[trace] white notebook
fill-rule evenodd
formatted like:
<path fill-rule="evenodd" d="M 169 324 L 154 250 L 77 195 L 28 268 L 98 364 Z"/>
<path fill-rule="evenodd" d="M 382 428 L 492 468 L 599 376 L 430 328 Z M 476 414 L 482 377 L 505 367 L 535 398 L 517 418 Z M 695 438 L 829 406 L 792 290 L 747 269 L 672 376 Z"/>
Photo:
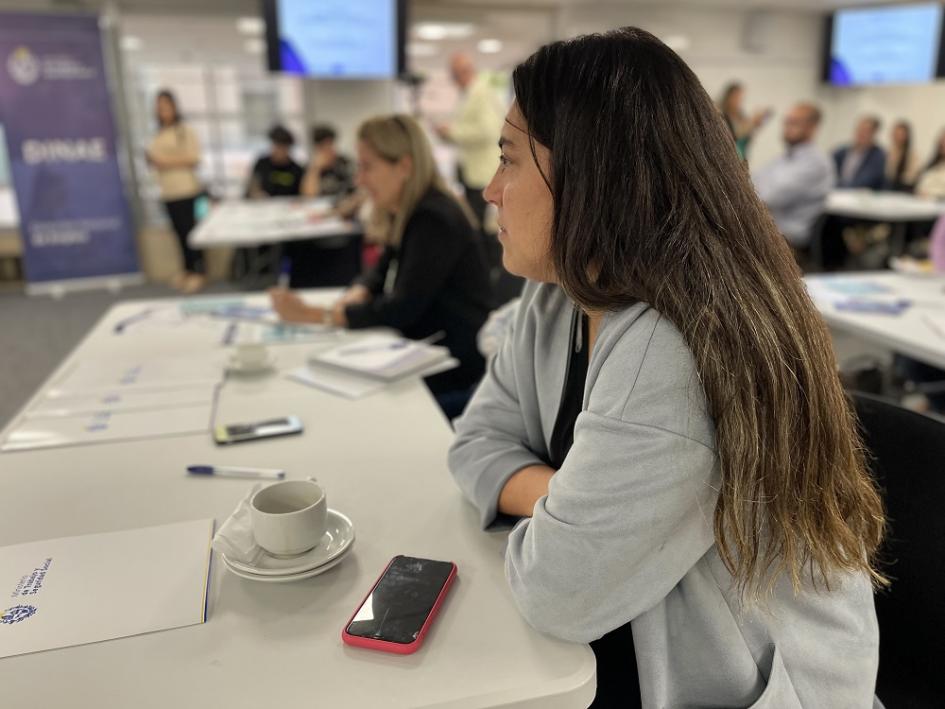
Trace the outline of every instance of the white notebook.
<path fill-rule="evenodd" d="M 5 596 L 0 601 L 0 658 L 198 624 L 206 621 L 207 592 L 214 519 L 200 520 L 125 531 L 61 538 L 0 547 L 0 588 Z"/>
<path fill-rule="evenodd" d="M 414 373 L 425 371 L 450 358 L 449 350 L 445 347 L 436 346 L 388 335 L 376 335 L 363 338 L 312 356 L 310 360 L 313 364 L 329 366 L 384 381 L 393 381 Z"/>

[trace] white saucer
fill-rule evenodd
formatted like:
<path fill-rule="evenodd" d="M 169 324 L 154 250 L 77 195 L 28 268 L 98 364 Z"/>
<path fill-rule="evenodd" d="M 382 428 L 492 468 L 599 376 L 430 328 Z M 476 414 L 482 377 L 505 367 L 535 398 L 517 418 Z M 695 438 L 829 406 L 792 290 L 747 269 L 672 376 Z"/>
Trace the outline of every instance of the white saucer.
<path fill-rule="evenodd" d="M 277 576 L 248 573 L 236 568 L 223 556 L 224 566 L 232 573 L 242 578 L 253 581 L 257 581 L 267 583 L 288 583 L 310 578 L 324 573 L 338 565 L 349 555 L 345 553 L 330 562 L 301 573 Z"/>
<path fill-rule="evenodd" d="M 270 352 L 265 361 L 259 364 L 250 365 L 239 362 L 234 353 L 227 361 L 225 367 L 228 372 L 239 374 L 256 374 L 266 372 L 273 369 L 276 362 L 276 358 L 274 354 Z"/>
<path fill-rule="evenodd" d="M 327 565 L 344 555 L 354 542 L 355 536 L 353 525 L 345 515 L 335 510 L 328 509 L 325 534 L 317 546 L 305 553 L 286 558 L 279 558 L 263 552 L 251 563 L 230 559 L 223 555 L 223 559 L 232 570 L 256 576 L 282 577 L 298 575 Z"/>

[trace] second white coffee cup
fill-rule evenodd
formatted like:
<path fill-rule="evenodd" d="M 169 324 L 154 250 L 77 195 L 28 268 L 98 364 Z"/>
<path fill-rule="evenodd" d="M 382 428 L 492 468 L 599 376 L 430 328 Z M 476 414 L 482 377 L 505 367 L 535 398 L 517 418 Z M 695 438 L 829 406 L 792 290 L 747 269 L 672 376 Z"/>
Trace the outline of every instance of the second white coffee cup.
<path fill-rule="evenodd" d="M 314 480 L 290 480 L 273 484 L 259 490 L 251 499 L 250 503 L 254 537 L 258 545 L 271 554 L 278 556 L 286 556 L 300 554 L 315 547 L 322 538 L 326 530 L 327 500 L 324 489 Z"/>
<path fill-rule="evenodd" d="M 256 368 L 263 367 L 267 362 L 269 357 L 269 353 L 266 347 L 260 343 L 244 343 L 237 346 L 233 358 L 234 362 L 240 366 L 247 368 Z"/>

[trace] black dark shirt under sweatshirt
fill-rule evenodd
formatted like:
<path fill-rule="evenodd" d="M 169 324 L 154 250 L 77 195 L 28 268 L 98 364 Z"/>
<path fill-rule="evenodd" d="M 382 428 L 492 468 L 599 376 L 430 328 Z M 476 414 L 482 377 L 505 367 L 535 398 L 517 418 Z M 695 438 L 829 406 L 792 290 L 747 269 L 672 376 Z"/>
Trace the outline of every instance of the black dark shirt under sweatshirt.
<path fill-rule="evenodd" d="M 251 183 L 254 179 L 262 191 L 270 196 L 296 196 L 300 194 L 301 183 L 304 175 L 304 169 L 291 159 L 287 163 L 275 164 L 269 156 L 259 158 L 254 166 L 251 177 Z"/>
<path fill-rule="evenodd" d="M 421 339 L 442 331 L 445 336 L 436 344 L 445 345 L 460 363 L 459 368 L 430 377 L 425 381 L 435 394 L 468 389 L 480 380 L 484 372 L 485 362 L 477 347 L 476 338 L 490 311 L 491 285 L 479 232 L 473 228 L 459 204 L 454 198 L 432 188 L 418 203 L 405 225 L 400 246 L 386 246 L 377 265 L 359 281 L 370 290 L 374 297 L 369 303 L 346 307 L 348 325 L 353 329 L 381 326 L 395 328 L 411 339 Z"/>

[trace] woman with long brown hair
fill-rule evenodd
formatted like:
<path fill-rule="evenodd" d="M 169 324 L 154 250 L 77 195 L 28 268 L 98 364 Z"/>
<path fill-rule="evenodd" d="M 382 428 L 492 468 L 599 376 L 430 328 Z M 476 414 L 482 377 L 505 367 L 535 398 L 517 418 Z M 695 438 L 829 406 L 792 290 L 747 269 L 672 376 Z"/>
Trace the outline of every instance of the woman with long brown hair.
<path fill-rule="evenodd" d="M 872 562 L 884 530 L 883 506 L 865 465 L 854 419 L 837 377 L 829 334 L 806 292 L 799 270 L 732 148 L 725 124 L 692 71 L 667 47 L 644 30 L 628 28 L 547 45 L 514 70 L 515 101 L 502 132 L 500 165 L 484 196 L 498 207 L 505 268 L 530 279 L 511 330 L 457 428 L 449 465 L 461 489 L 479 509 L 483 526 L 519 517 L 507 540 L 506 573 L 514 600 L 533 627 L 564 639 L 591 643 L 598 660 L 597 706 L 696 707 L 865 707 L 873 702 L 879 640 L 871 591 L 884 580 Z"/>

